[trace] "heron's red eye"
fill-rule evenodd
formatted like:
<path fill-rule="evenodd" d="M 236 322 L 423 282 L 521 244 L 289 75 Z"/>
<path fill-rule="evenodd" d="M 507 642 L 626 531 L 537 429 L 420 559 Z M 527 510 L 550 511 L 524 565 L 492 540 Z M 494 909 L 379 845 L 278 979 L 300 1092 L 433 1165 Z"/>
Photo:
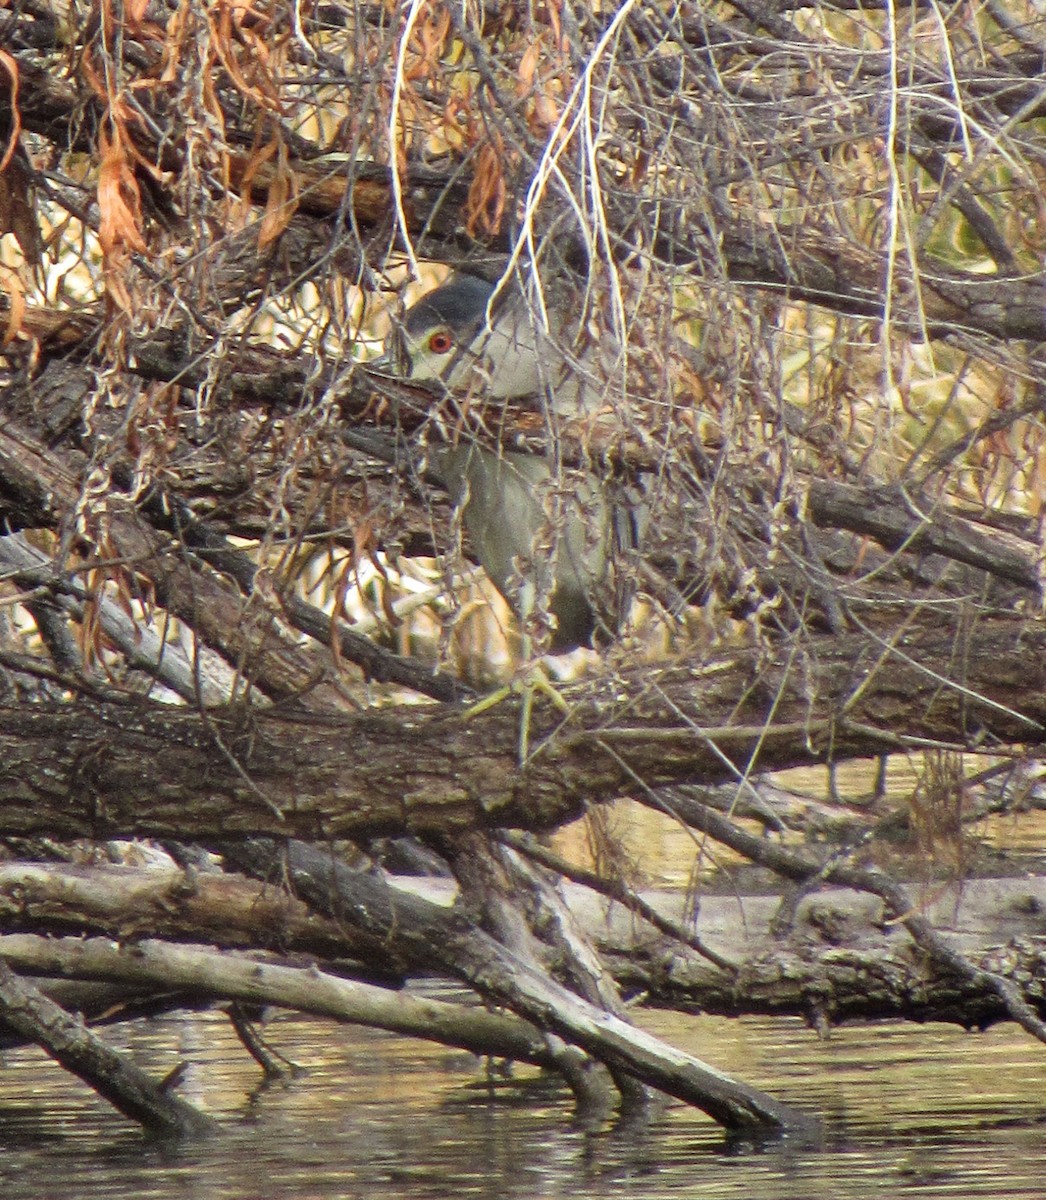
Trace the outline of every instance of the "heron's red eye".
<path fill-rule="evenodd" d="M 438 330 L 430 336 L 428 344 L 429 350 L 433 353 L 440 355 L 447 354 L 453 347 L 453 339 L 448 330 Z"/>

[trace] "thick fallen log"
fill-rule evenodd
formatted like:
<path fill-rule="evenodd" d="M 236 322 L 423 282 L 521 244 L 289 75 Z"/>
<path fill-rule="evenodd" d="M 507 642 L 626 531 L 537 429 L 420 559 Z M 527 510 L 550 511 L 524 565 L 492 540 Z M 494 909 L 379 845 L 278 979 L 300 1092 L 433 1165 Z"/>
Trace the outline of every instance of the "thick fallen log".
<path fill-rule="evenodd" d="M 104 938 L 45 938 L 30 934 L 0 934 L 0 960 L 25 975 L 74 977 L 161 989 L 176 988 L 186 997 L 202 1001 L 237 1000 L 255 1004 L 279 1006 L 340 1021 L 425 1039 L 469 1051 L 477 1055 L 517 1059 L 554 1070 L 557 1062 L 545 1036 L 536 1028 L 513 1017 L 492 1013 L 475 1005 L 459 1005 L 341 978 L 312 967 L 298 967 L 198 946 L 178 945 L 148 939 L 126 947 Z"/>
<path fill-rule="evenodd" d="M 381 944 L 317 914 L 283 888 L 268 886 L 243 877 L 219 872 L 201 873 L 176 867 L 97 865 L 86 866 L 62 863 L 0 862 L 0 925 L 5 932 L 70 933 L 77 931 L 101 933 L 124 941 L 156 936 L 178 941 L 209 941 L 224 948 L 248 948 L 337 958 L 343 963 L 356 955 L 366 960 L 368 972 L 388 975 L 390 964 Z"/>
<path fill-rule="evenodd" d="M 946 944 L 970 963 L 974 972 L 957 972 L 927 955 L 899 921 L 889 920 L 881 897 L 848 888 L 824 887 L 792 900 L 773 895 L 716 895 L 700 897 L 694 927 L 707 947 L 732 964 L 732 970 L 719 969 L 700 955 L 642 925 L 619 904 L 608 915 L 604 902 L 571 886 L 571 904 L 598 943 L 621 985 L 643 993 L 647 1003 L 662 1007 L 727 1015 L 801 1016 L 823 1031 L 843 1022 L 893 1019 L 946 1022 L 977 1030 L 1014 1018 L 1003 998 L 976 977 L 980 971 L 1003 977 L 1020 989 L 1042 1019 L 1046 1019 L 1046 939 L 1042 935 L 1041 913 L 1046 907 L 1046 879 L 1017 877 L 908 886 L 920 913 Z M 660 894 L 650 900 L 668 917 L 683 921 L 688 902 L 685 896 Z"/>
<path fill-rule="evenodd" d="M 753 862 L 766 867 L 803 889 L 830 883 L 857 888 L 882 900 L 885 921 L 903 926 L 917 948 L 933 962 L 938 970 L 965 980 L 1001 1001 L 1009 1017 L 1042 1042 L 1046 1042 L 1046 1025 L 1029 1000 L 1023 985 L 994 970 L 980 967 L 951 946 L 924 914 L 907 888 L 878 867 L 851 861 L 849 856 L 834 856 L 826 861 L 807 852 L 783 846 L 756 837 L 716 811 L 701 803 L 695 796 L 681 792 L 674 797 L 674 807 L 681 820 L 746 856 Z"/>
<path fill-rule="evenodd" d="M 882 898 L 855 889 L 825 886 L 802 896 L 736 893 L 701 895 L 693 918 L 694 899 L 675 892 L 644 892 L 641 899 L 662 918 L 657 929 L 632 907 L 573 883 L 562 886 L 568 908 L 600 952 L 621 986 L 656 1006 L 729 1015 L 802 1016 L 823 1028 L 846 1021 L 889 1019 L 950 1022 L 977 1029 L 1011 1018 L 1000 998 L 970 979 L 942 969 L 916 945 L 901 923 L 887 919 Z M 234 875 L 194 877 L 179 870 L 109 866 L 90 869 L 53 864 L 0 864 L 0 913 L 5 929 L 37 933 L 78 929 L 124 940 L 208 937 L 215 948 L 277 951 L 287 966 L 319 954 L 329 958 L 358 957 L 366 977 L 402 981 L 393 971 L 395 948 L 373 936 L 365 938 L 349 922 L 321 917 L 283 890 Z M 1046 910 L 1046 877 L 1023 875 L 908 885 L 919 912 L 953 950 L 981 968 L 1023 983 L 1044 1018 L 1046 1010 L 1041 913 Z M 400 878 L 394 887 L 446 908 L 457 892 L 451 880 Z M 137 995 L 128 1006 L 127 1016 L 139 1015 L 143 998 Z M 671 927 L 690 934 L 688 945 L 665 932 Z M 93 1009 L 115 1006 L 109 998 Z"/>
<path fill-rule="evenodd" d="M 657 1007 L 730 1016 L 800 1016 L 822 1031 L 847 1021 L 896 1020 L 949 1022 L 975 1030 L 1015 1018 L 1002 997 L 978 978 L 979 971 L 998 976 L 1021 988 L 1040 1018 L 1046 1019 L 1046 944 L 1040 915 L 1046 910 L 1046 878 L 1022 874 L 1009 878 L 988 878 L 906 885 L 917 912 L 953 954 L 966 959 L 972 970 L 959 972 L 928 955 L 901 922 L 891 918 L 882 897 L 858 889 L 823 885 L 807 893 L 711 894 L 695 898 L 679 892 L 645 891 L 641 899 L 669 925 L 689 930 L 702 952 L 653 926 L 626 903 L 608 903 L 605 895 L 575 884 L 563 884 L 566 903 L 623 988 Z M 451 904 L 456 888 L 448 880 L 397 881 L 437 903 Z"/>
<path fill-rule="evenodd" d="M 908 626 L 894 641 L 860 633 L 808 636 L 800 672 L 791 647 L 740 648 L 659 668 L 644 664 L 563 690 L 572 707 L 568 717 L 548 703 L 535 706 L 531 726 L 532 757 L 520 771 L 517 754 L 520 702 L 510 700 L 467 719 L 459 709 L 394 706 L 350 716 L 231 707 L 202 714 L 144 700 L 0 706 L 0 835 L 61 837 L 155 836 L 191 840 L 264 834 L 313 840 L 407 834 L 450 837 L 482 827 L 553 828 L 580 815 L 587 804 L 685 781 L 723 781 L 741 774 L 927 745 L 1041 744 L 1046 736 L 1046 625 L 1016 616 L 983 617 L 958 628 L 939 615 Z M 948 684 L 949 663 L 961 660 L 963 676 Z"/>

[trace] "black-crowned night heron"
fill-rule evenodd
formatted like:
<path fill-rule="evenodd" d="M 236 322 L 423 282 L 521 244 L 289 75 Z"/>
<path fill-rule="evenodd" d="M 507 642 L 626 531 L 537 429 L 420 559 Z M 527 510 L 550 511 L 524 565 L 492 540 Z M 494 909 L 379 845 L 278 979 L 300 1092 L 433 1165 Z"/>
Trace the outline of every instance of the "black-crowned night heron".
<path fill-rule="evenodd" d="M 471 442 L 433 452 L 433 468 L 460 510 L 477 560 L 525 625 L 543 598 L 554 621 L 546 648 L 556 653 L 592 643 L 594 637 L 615 633 L 622 618 L 626 589 L 620 587 L 615 552 L 634 544 L 631 511 L 610 499 L 602 481 L 586 471 L 560 475 L 545 456 L 487 449 Z M 473 394 L 487 401 L 532 399 L 560 417 L 581 416 L 595 398 L 582 370 L 534 320 L 521 294 L 515 293 L 488 315 L 495 288 L 478 277 L 458 273 L 410 308 L 377 367 L 404 378 L 458 394 Z"/>

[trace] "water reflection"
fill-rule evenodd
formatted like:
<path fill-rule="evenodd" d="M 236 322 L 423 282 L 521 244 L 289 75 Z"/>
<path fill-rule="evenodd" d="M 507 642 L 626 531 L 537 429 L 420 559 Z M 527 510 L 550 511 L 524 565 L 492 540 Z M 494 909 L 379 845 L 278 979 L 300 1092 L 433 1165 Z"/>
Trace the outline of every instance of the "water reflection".
<path fill-rule="evenodd" d="M 1043 1049 L 1010 1026 L 971 1036 L 947 1027 L 914 1028 L 902 1024 L 844 1029 L 822 1043 L 796 1020 L 722 1020 L 653 1012 L 643 1021 L 657 1033 L 826 1120 L 827 1145 L 817 1151 L 784 1145 L 732 1155 L 713 1123 L 674 1103 L 642 1134 L 573 1129 L 568 1097 L 530 1072 L 520 1072 L 520 1087 L 488 1081 L 470 1056 L 410 1041 L 287 1014 L 269 1025 L 271 1039 L 310 1073 L 289 1083 L 259 1089 L 257 1071 L 218 1014 L 157 1020 L 110 1032 L 159 1076 L 182 1057 L 192 1063 L 182 1092 L 222 1119 L 222 1131 L 207 1142 L 178 1150 L 151 1146 L 91 1093 L 31 1049 L 7 1053 L 0 1061 L 0 1174 L 5 1200 L 50 1197 L 262 1198 L 377 1197 L 603 1198 L 619 1196 L 642 1200 L 671 1196 L 789 1200 L 844 1200 L 878 1196 L 1042 1197 L 1046 1155 L 1041 1138 Z"/>

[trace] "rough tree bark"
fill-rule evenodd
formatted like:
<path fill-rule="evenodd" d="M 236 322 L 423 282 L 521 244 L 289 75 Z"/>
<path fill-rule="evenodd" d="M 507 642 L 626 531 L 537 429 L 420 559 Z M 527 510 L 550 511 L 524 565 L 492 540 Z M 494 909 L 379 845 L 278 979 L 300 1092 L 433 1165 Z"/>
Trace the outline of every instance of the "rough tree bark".
<path fill-rule="evenodd" d="M 0 833 L 20 836 L 217 838 L 232 832 L 323 839 L 410 834 L 437 839 L 479 828 L 551 829 L 581 815 L 586 805 L 680 782 L 729 780 L 745 773 L 877 754 L 916 745 L 1039 745 L 1046 733 L 1046 629 L 1015 616 L 977 619 L 968 629 L 912 623 L 893 646 L 876 637 L 828 635 L 804 640 L 804 675 L 796 674 L 794 647 L 747 650 L 655 672 L 646 667 L 564 691 L 572 712 L 538 706 L 533 723 L 534 756 L 521 771 L 516 760 L 520 701 L 506 701 L 481 714 L 392 707 L 355 716 L 297 714 L 241 707 L 202 713 L 139 700 L 0 708 Z M 942 668 L 957 654 L 963 658 L 962 686 L 942 687 Z"/>

